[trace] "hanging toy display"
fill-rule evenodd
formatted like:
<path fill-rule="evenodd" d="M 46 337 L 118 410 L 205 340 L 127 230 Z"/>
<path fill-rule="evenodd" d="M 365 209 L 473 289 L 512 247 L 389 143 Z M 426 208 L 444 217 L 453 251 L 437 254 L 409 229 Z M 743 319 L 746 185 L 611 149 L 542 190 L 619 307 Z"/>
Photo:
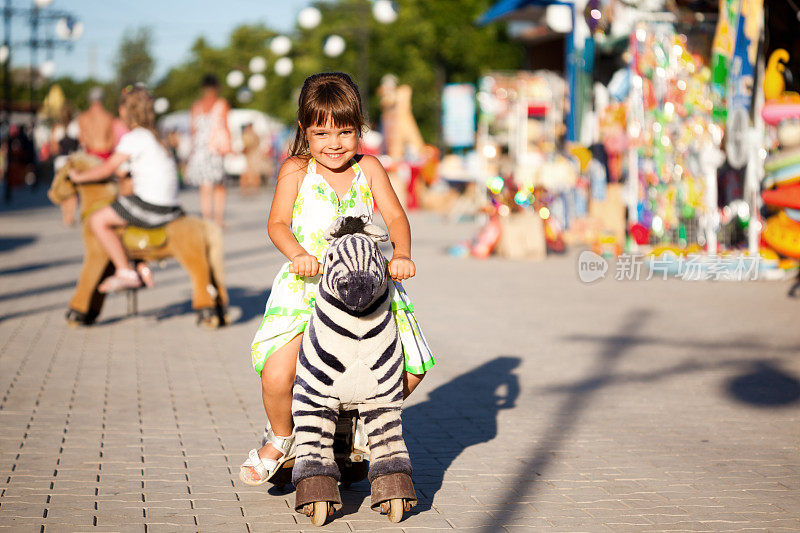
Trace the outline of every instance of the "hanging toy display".
<path fill-rule="evenodd" d="M 687 37 L 676 33 L 672 25 L 664 23 L 643 23 L 638 25 L 631 39 L 631 70 L 634 90 L 628 100 L 628 131 L 631 143 L 629 158 L 635 158 L 634 176 L 635 202 L 631 206 L 635 211 L 636 220 L 629 228 L 629 234 L 637 244 L 673 243 L 683 247 L 694 243 L 705 244 L 704 234 L 699 231 L 699 221 L 707 212 L 701 148 L 719 134 L 719 127 L 712 122 L 713 102 L 711 91 L 711 72 L 698 55 L 687 50 Z"/>
<path fill-rule="evenodd" d="M 774 126 L 778 145 L 774 147 L 764 163 L 765 175 L 762 184 L 762 198 L 767 207 L 779 211 L 767 219 L 762 234 L 762 242 L 769 247 L 765 251 L 773 250 L 787 258 L 800 259 L 800 105 L 797 94 L 784 92 L 785 85 L 781 63 L 789 60 L 789 53 L 782 49 L 777 49 L 769 58 L 767 71 L 764 78 L 764 94 L 770 98 L 762 109 L 762 117 L 768 125 Z"/>

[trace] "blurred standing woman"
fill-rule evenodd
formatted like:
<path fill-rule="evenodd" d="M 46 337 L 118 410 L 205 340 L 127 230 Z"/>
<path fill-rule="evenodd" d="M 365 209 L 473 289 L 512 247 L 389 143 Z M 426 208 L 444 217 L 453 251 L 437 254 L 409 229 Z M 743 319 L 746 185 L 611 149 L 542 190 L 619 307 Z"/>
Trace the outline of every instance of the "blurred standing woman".
<path fill-rule="evenodd" d="M 202 217 L 206 219 L 213 217 L 218 224 L 223 225 L 226 195 L 224 184 L 223 156 L 230 151 L 230 136 L 227 123 L 229 107 L 227 101 L 219 96 L 219 82 L 215 75 L 205 75 L 202 82 L 202 95 L 193 104 L 190 113 L 191 118 L 192 150 L 186 166 L 186 181 L 200 187 Z"/>

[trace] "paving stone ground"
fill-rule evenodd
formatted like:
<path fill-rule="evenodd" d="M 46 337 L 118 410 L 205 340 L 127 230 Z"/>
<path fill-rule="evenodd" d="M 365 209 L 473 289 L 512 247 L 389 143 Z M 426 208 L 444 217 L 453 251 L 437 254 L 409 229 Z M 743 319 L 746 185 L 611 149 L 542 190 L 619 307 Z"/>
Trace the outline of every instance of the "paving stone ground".
<path fill-rule="evenodd" d="M 343 492 L 345 506 L 324 531 L 744 531 L 799 531 L 800 523 L 800 301 L 786 298 L 789 282 L 602 281 L 588 286 L 577 280 L 575 252 L 539 263 L 460 259 L 446 255 L 446 246 L 472 234 L 473 223 L 446 223 L 430 212 L 411 215 L 418 276 L 406 284 L 438 363 L 404 408 L 404 433 L 411 453 L 420 505 L 397 526 L 369 509 L 369 487 L 364 481 Z M 232 191 L 226 234 L 226 267 L 235 323 L 214 333 L 198 329 L 190 309 L 188 277 L 173 261 L 156 270 L 157 287 L 139 294 L 140 316 L 126 318 L 124 296 L 110 297 L 96 327 L 67 329 L 62 318 L 80 267 L 82 251 L 77 229 L 60 227 L 58 210 L 30 199 L 20 208 L 0 211 L 0 528 L 23 531 L 205 531 L 248 532 L 317 530 L 292 510 L 293 493 L 245 486 L 238 481 L 238 466 L 257 442 L 264 420 L 258 380 L 250 365 L 248 347 L 263 310 L 266 293 L 283 257 L 266 241 L 267 194 L 243 201 Z M 185 191 L 182 202 L 196 212 L 197 195 Z"/>

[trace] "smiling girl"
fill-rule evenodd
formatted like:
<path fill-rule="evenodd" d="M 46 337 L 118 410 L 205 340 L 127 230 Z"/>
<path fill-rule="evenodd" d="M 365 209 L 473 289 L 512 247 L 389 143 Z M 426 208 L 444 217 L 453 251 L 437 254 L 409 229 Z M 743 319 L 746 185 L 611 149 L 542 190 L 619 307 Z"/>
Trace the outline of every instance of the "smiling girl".
<path fill-rule="evenodd" d="M 253 368 L 261 376 L 262 397 L 269 424 L 261 449 L 253 449 L 240 469 L 240 479 L 246 484 L 259 485 L 269 480 L 294 454 L 294 438 L 291 411 L 292 391 L 299 348 L 316 298 L 321 261 L 329 244 L 322 234 L 340 216 L 361 216 L 371 221 L 374 208 L 378 208 L 386 224 L 394 250 L 387 268 L 393 281 L 392 307 L 403 347 L 405 361 L 404 396 L 408 396 L 435 362 L 413 314 L 413 306 L 399 282 L 415 276 L 415 265 L 411 258 L 411 238 L 408 220 L 391 186 L 385 170 L 376 158 L 358 153 L 364 121 L 358 89 L 349 76 L 342 73 L 321 73 L 306 78 L 299 98 L 298 127 L 291 153 L 280 169 L 268 220 L 268 234 L 273 243 L 288 259 L 274 280 L 262 322 L 251 346 Z"/>

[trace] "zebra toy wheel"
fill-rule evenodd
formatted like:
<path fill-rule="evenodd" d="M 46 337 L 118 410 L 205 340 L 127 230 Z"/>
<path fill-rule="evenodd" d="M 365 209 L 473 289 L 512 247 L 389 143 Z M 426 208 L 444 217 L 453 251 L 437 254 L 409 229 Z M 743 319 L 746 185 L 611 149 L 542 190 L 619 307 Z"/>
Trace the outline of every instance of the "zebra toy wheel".
<path fill-rule="evenodd" d="M 399 498 L 394 498 L 396 499 L 392 499 L 388 502 L 388 517 L 391 523 L 397 523 L 401 521 L 403 517 L 405 509 L 405 503 L 403 499 Z"/>
<path fill-rule="evenodd" d="M 306 505 L 303 510 L 306 515 L 310 517 L 313 525 L 319 527 L 325 524 L 329 515 L 333 513 L 333 507 L 329 505 L 329 503 L 325 501 L 317 501 Z"/>

